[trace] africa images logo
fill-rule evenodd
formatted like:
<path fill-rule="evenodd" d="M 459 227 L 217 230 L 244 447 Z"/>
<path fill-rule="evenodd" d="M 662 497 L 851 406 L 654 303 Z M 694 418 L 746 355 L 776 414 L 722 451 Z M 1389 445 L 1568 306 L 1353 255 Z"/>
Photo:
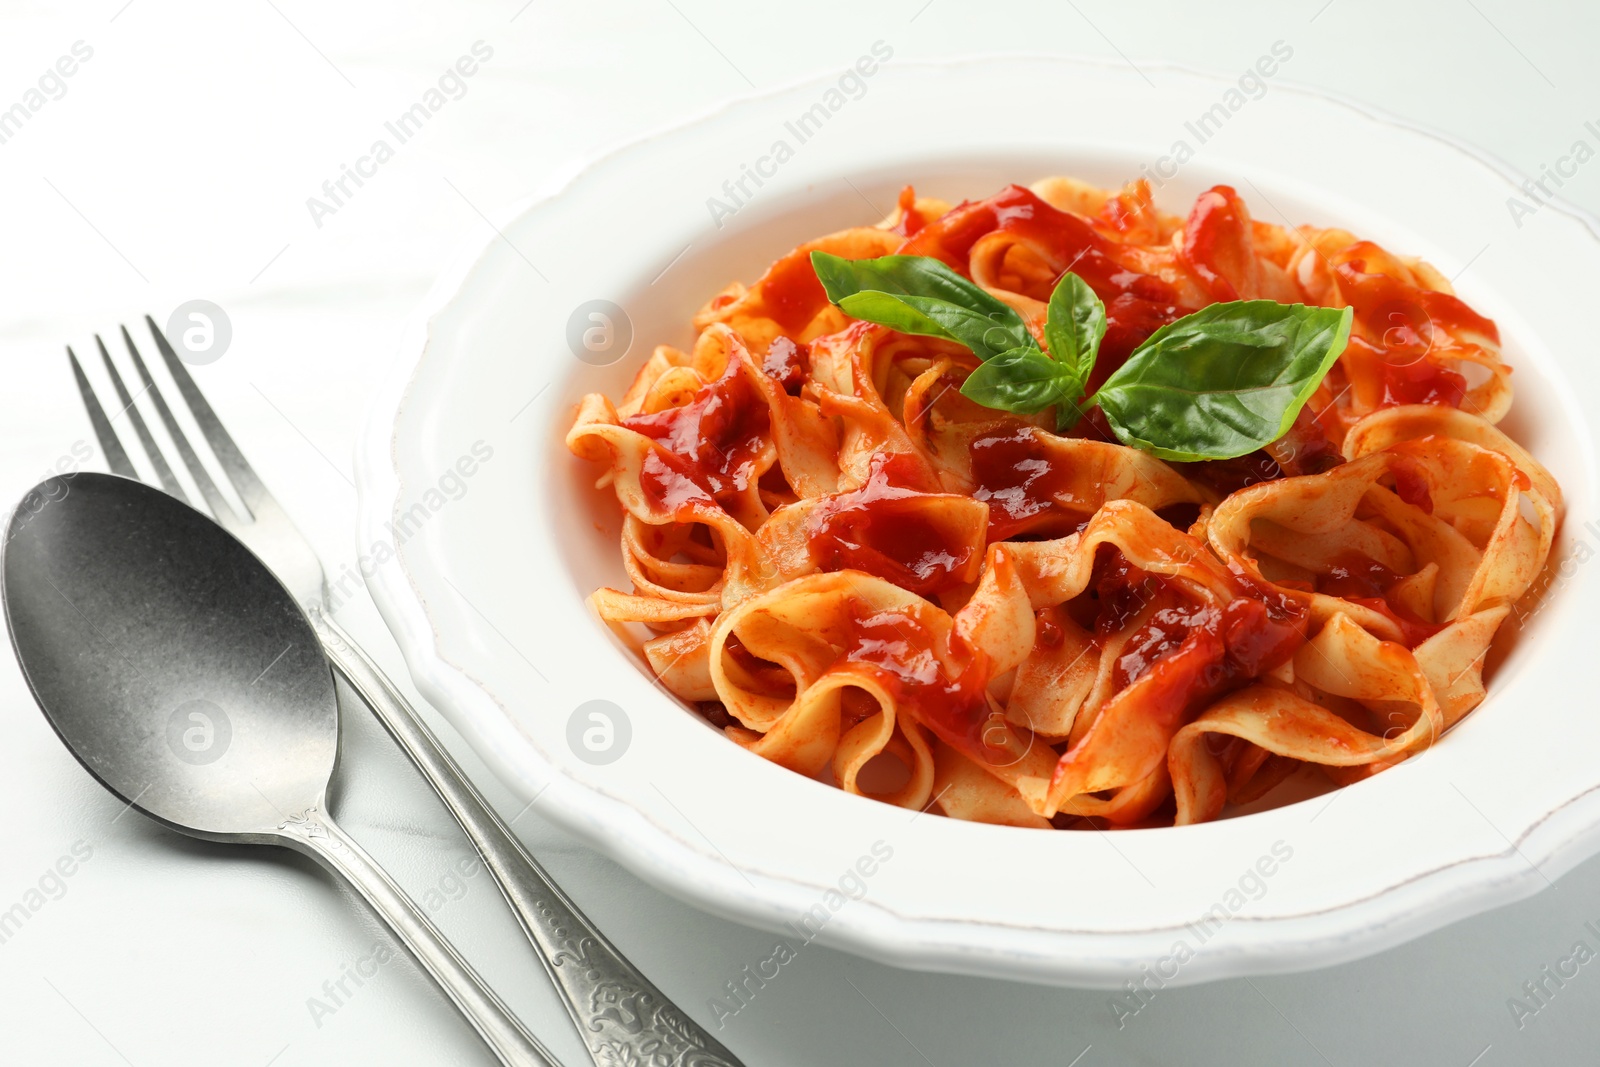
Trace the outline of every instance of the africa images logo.
<path fill-rule="evenodd" d="M 870 53 L 859 57 L 815 103 L 794 118 L 784 123 L 785 136 L 776 137 L 766 153 L 747 163 L 741 163 L 739 175 L 723 182 L 720 196 L 714 195 L 707 198 L 706 205 L 713 223 L 719 228 L 753 199 L 759 189 L 777 174 L 779 169 L 796 155 L 796 150 L 817 135 L 826 124 L 852 100 L 860 100 L 868 91 L 868 82 L 894 54 L 893 48 L 881 39 L 871 44 Z"/>

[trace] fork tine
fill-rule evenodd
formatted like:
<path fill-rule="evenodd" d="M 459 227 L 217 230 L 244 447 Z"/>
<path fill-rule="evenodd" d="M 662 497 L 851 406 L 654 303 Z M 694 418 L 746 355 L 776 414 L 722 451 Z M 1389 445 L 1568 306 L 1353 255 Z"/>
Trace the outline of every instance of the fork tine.
<path fill-rule="evenodd" d="M 270 495 L 207 401 L 185 366 L 153 319 L 147 314 L 144 318 L 170 373 L 196 421 L 226 473 L 232 480 L 242 500 L 253 511 Z"/>
<path fill-rule="evenodd" d="M 134 363 L 144 389 L 149 392 L 155 407 L 184 462 L 199 487 L 204 498 L 218 522 L 227 527 L 239 526 L 243 522 L 220 492 L 197 456 L 152 378 L 147 367 L 126 328 L 121 327 L 122 336 Z"/>
<path fill-rule="evenodd" d="M 123 477 L 139 480 L 139 476 L 111 425 L 100 403 L 88 381 L 72 348 L 68 346 L 67 351 L 71 365 L 89 420 L 112 472 Z"/>
<path fill-rule="evenodd" d="M 95 340 L 123 411 L 128 414 L 142 448 L 154 467 L 163 490 L 188 504 L 188 498 L 156 443 L 138 409 L 135 405 L 100 336 L 96 333 Z"/>

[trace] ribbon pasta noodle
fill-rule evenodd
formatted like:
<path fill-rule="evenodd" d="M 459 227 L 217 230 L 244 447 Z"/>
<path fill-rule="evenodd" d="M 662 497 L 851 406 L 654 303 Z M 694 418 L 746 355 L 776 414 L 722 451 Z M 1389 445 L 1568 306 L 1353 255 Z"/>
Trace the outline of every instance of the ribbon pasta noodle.
<path fill-rule="evenodd" d="M 573 454 L 600 465 L 623 511 L 621 555 L 630 590 L 598 589 L 590 600 L 600 618 L 630 636 L 664 686 L 758 756 L 861 796 L 963 819 L 1027 827 L 1141 826 L 1209 821 L 1311 765 L 1340 785 L 1382 770 L 1428 747 L 1484 698 L 1483 661 L 1500 624 L 1545 566 L 1562 509 L 1560 486 L 1531 455 L 1497 428 L 1513 398 L 1495 324 L 1466 306 L 1434 268 L 1337 229 L 1286 228 L 1255 220 L 1229 186 L 1203 192 L 1186 218 L 1160 212 L 1142 180 L 1113 194 L 1060 176 L 954 206 L 905 191 L 888 220 L 820 237 L 779 258 L 753 285 L 731 284 L 697 311 L 692 348 L 656 347 L 620 400 L 585 396 L 566 440 Z M 892 255 L 932 256 L 1014 310 L 1041 344 L 1051 290 L 1070 269 L 1104 302 L 1106 325 L 1090 393 L 1160 327 L 1218 301 L 1261 300 L 1354 310 L 1349 341 L 1283 436 L 1239 459 L 1170 462 L 1119 443 L 1096 408 L 1064 435 L 1050 418 L 984 408 L 959 390 L 980 361 L 966 346 L 854 319 L 829 300 L 809 258 L 818 251 L 852 261 Z"/>

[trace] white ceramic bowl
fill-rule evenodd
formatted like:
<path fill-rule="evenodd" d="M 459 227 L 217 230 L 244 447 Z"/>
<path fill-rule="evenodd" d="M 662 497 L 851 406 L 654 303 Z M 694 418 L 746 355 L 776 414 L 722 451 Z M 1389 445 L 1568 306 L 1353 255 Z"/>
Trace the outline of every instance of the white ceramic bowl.
<path fill-rule="evenodd" d="M 1599 538 L 1593 440 L 1584 414 L 1599 398 L 1591 290 L 1600 273 L 1600 240 L 1592 220 L 1555 202 L 1513 215 L 1508 199 L 1534 206 L 1510 171 L 1447 140 L 1268 76 L 1245 82 L 1166 66 L 1007 56 L 936 64 L 882 62 L 870 76 L 831 76 L 733 104 L 595 159 L 559 188 L 504 216 L 499 233 L 445 275 L 417 318 L 360 457 L 363 551 L 378 558 L 369 583 L 418 683 L 505 781 L 543 812 L 656 885 L 720 915 L 777 930 L 809 913 L 823 943 L 906 966 L 1083 985 L 1116 985 L 1148 966 L 1168 983 L 1312 967 L 1362 955 L 1539 888 L 1600 845 L 1600 723 L 1581 679 L 1594 650 Z M 954 200 L 1058 172 L 1112 187 L 1143 172 L 1163 178 L 1158 201 L 1182 213 L 1197 192 L 1219 181 L 1236 185 L 1260 218 L 1339 225 L 1434 263 L 1503 328 L 1518 397 L 1507 428 L 1553 470 L 1568 494 L 1559 579 L 1492 674 L 1489 699 L 1435 748 L 1405 765 L 1328 796 L 1193 828 L 1054 834 L 957 822 L 852 797 L 749 755 L 657 689 L 642 664 L 585 609 L 593 587 L 622 584 L 616 503 L 561 445 L 577 397 L 592 390 L 617 395 L 655 342 L 689 343 L 691 312 L 730 279 L 754 280 L 767 263 L 805 238 L 882 216 L 902 183 Z M 591 299 L 614 300 L 632 321 L 632 351 L 609 367 L 579 361 L 567 344 L 572 312 Z M 592 766 L 568 740 L 569 718 L 591 699 L 623 708 L 632 738 L 615 762 Z M 796 121 L 826 111 L 801 144 Z M 1194 155 L 1174 166 L 1180 140 Z"/>

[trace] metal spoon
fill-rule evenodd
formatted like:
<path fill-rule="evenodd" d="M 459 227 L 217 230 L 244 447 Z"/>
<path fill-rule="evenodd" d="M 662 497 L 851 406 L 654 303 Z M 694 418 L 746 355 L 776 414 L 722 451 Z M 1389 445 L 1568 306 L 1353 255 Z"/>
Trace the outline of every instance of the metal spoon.
<path fill-rule="evenodd" d="M 119 476 L 83 473 L 48 479 L 29 493 L 11 516 L 0 564 L 0 591 L 15 653 L 38 703 L 68 748 L 109 791 L 157 821 L 194 837 L 221 842 L 282 845 L 314 858 L 349 882 L 395 933 L 504 1063 L 516 1067 L 552 1067 L 554 1060 L 393 881 L 327 814 L 326 793 L 338 751 L 338 708 L 332 675 L 319 641 L 294 599 L 260 561 L 212 520 L 159 491 Z"/>

